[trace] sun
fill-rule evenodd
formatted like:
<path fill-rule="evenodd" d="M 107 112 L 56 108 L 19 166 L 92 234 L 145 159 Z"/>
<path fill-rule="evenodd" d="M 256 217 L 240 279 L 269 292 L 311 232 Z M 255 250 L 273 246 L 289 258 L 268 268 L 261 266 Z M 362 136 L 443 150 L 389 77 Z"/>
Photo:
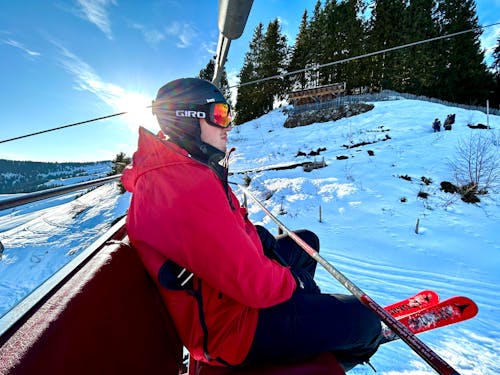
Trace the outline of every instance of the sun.
<path fill-rule="evenodd" d="M 144 94 L 133 92 L 122 92 L 121 95 L 117 96 L 114 103 L 119 111 L 127 112 L 123 117 L 124 120 L 131 129 L 134 130 L 141 126 L 149 129 L 153 129 L 158 126 L 155 116 L 152 114 L 151 107 L 152 100 Z"/>

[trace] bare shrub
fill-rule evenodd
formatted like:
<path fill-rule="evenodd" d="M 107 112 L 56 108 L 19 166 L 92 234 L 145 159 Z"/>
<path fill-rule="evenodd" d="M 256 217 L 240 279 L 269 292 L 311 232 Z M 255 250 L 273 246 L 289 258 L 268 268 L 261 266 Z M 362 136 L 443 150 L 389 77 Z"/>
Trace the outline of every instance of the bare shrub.
<path fill-rule="evenodd" d="M 464 139 L 458 142 L 454 157 L 448 160 L 448 163 L 453 172 L 457 187 L 463 196 L 468 195 L 484 194 L 495 191 L 498 187 L 500 176 L 500 162 L 497 144 L 492 136 L 477 133 L 471 135 L 468 139 Z"/>

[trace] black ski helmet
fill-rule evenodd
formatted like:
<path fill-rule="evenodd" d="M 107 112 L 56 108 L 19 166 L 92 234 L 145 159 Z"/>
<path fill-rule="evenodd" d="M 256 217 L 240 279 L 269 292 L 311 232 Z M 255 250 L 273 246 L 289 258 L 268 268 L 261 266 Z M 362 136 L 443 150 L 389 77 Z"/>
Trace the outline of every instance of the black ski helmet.
<path fill-rule="evenodd" d="M 158 91 L 157 96 L 152 106 L 152 111 L 157 117 L 158 122 L 161 129 L 173 141 L 192 153 L 196 152 L 201 143 L 200 136 L 201 132 L 198 118 L 176 116 L 176 110 L 188 110 L 197 106 L 209 103 L 227 103 L 227 102 L 220 90 L 210 82 L 199 78 L 182 78 L 170 82 L 161 87 Z"/>

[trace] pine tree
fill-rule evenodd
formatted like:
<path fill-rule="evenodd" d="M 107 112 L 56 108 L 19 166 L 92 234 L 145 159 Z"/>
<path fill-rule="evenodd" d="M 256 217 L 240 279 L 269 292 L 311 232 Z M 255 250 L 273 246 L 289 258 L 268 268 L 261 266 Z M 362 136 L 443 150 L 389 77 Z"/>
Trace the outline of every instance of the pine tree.
<path fill-rule="evenodd" d="M 215 58 L 211 58 L 207 64 L 207 66 L 201 70 L 200 69 L 199 78 L 207 80 L 212 81 L 214 75 L 215 67 Z M 231 93 L 227 77 L 227 72 L 224 66 L 220 82 L 220 89 L 222 93 L 229 103 L 231 104 Z"/>
<path fill-rule="evenodd" d="M 237 93 L 237 101 L 235 106 L 236 116 L 234 123 L 239 124 L 243 123 L 258 117 L 259 99 L 258 95 L 260 89 L 259 84 L 255 84 L 245 85 L 246 83 L 254 81 L 258 78 L 257 73 L 264 35 L 263 34 L 263 24 L 259 23 L 255 29 L 252 39 L 249 46 L 249 50 L 245 55 L 243 66 L 239 74 L 240 86 Z"/>
<path fill-rule="evenodd" d="M 269 23 L 263 41 L 257 70 L 259 78 L 264 78 L 282 75 L 286 72 L 288 51 L 288 47 L 286 37 L 282 34 L 279 19 L 276 19 Z M 262 97 L 261 107 L 259 112 L 263 114 L 272 110 L 275 102 L 283 99 L 286 86 L 284 78 L 275 78 L 263 82 L 258 86 L 263 89 L 260 93 Z"/>
<path fill-rule="evenodd" d="M 373 52 L 383 50 L 404 44 L 405 38 L 404 22 L 405 4 L 402 0 L 376 0 L 373 7 L 372 12 L 368 42 L 370 49 L 368 52 Z M 404 55 L 402 51 L 396 50 L 376 55 L 372 57 L 370 67 L 372 84 L 379 88 L 397 90 L 401 89 L 403 79 L 402 74 L 404 70 Z"/>
<path fill-rule="evenodd" d="M 497 41 L 497 45 L 494 50 L 493 55 L 494 60 L 492 66 L 494 77 L 493 90 L 491 97 L 491 104 L 493 107 L 500 108 L 500 36 Z"/>
<path fill-rule="evenodd" d="M 240 81 L 240 85 L 237 96 L 235 124 L 240 124 L 260 116 L 272 110 L 274 102 L 283 98 L 286 92 L 286 85 L 283 78 L 276 78 L 257 83 L 253 83 L 249 85 L 243 84 L 261 79 L 284 74 L 286 71 L 287 64 L 288 48 L 286 38 L 281 32 L 281 28 L 278 19 L 269 23 L 265 34 L 263 34 L 263 26 L 260 22 L 254 32 L 249 51 L 245 55 L 244 63 L 239 75 Z"/>
<path fill-rule="evenodd" d="M 405 49 L 405 56 L 403 79 L 401 87 L 402 91 L 419 95 L 434 96 L 433 88 L 436 77 L 437 64 L 441 62 L 440 53 L 439 42 L 436 41 L 410 47 Z M 439 31 L 435 21 L 436 0 L 410 0 L 405 15 L 405 29 L 408 36 L 404 43 L 409 43 L 421 41 L 433 38 L 439 36 Z"/>
<path fill-rule="evenodd" d="M 207 64 L 205 68 L 201 69 L 198 77 L 205 80 L 212 81 L 214 73 L 215 67 L 215 59 L 213 58 L 211 58 Z"/>
<path fill-rule="evenodd" d="M 316 38 L 320 39 L 322 48 L 318 53 L 316 63 L 323 64 L 340 60 L 343 56 L 343 52 L 340 46 L 340 42 L 338 37 L 341 33 L 339 29 L 341 27 L 338 21 L 340 17 L 338 14 L 338 3 L 334 0 L 327 0 L 319 15 L 315 20 L 314 26 L 316 29 L 314 34 Z M 321 69 L 320 76 L 320 85 L 325 85 L 338 81 L 340 65 L 332 65 Z"/>
<path fill-rule="evenodd" d="M 246 86 L 241 86 L 241 85 L 254 80 L 254 66 L 252 61 L 246 61 L 239 74 L 240 84 L 237 93 L 237 101 L 235 107 L 236 115 L 234 120 L 234 124 L 238 125 L 253 119 L 256 112 L 253 107 L 254 107 L 253 97 L 252 93 L 255 88 L 251 84 Z"/>
<path fill-rule="evenodd" d="M 493 80 L 484 62 L 484 54 L 481 48 L 480 39 L 482 32 L 478 27 L 478 19 L 476 13 L 476 8 L 474 0 L 440 0 L 438 7 L 439 24 L 442 36 L 465 30 L 475 29 L 476 30 L 444 40 L 441 51 L 443 59 L 437 80 L 436 92 L 440 98 L 454 102 L 470 104 L 484 104 L 492 87 Z"/>
<path fill-rule="evenodd" d="M 336 37 L 339 50 L 336 60 L 346 59 L 362 55 L 365 50 L 365 37 L 366 33 L 364 23 L 360 15 L 364 12 L 365 6 L 363 0 L 344 0 L 338 5 L 336 13 L 337 33 Z M 337 66 L 338 72 L 334 78 L 334 82 L 346 82 L 348 86 L 348 90 L 368 85 L 367 74 L 367 65 L 364 60 L 354 60 Z"/>
<path fill-rule="evenodd" d="M 500 36 L 497 41 L 497 45 L 494 50 L 493 54 L 494 60 L 492 68 L 493 68 L 497 75 L 500 74 Z"/>
<path fill-rule="evenodd" d="M 294 44 L 290 50 L 290 57 L 287 71 L 291 72 L 304 69 L 307 64 L 308 64 L 310 56 L 310 36 L 308 28 L 308 19 L 307 10 L 305 10 L 303 14 L 298 33 Z M 288 89 L 292 91 L 304 89 L 306 85 L 306 82 L 304 72 L 288 76 Z"/>
<path fill-rule="evenodd" d="M 127 156 L 126 155 L 125 153 L 121 152 L 116 155 L 116 156 L 112 161 L 113 165 L 112 166 L 112 170 L 107 174 L 110 176 L 116 175 L 122 173 L 126 166 L 131 163 L 131 158 Z M 118 186 L 120 190 L 121 195 L 122 194 L 126 192 L 126 190 L 120 181 L 118 181 Z"/>
<path fill-rule="evenodd" d="M 324 13 L 321 7 L 321 0 L 317 0 L 311 19 L 308 26 L 308 33 L 310 37 L 308 40 L 309 48 L 310 52 L 308 58 L 308 63 L 306 67 L 311 68 L 304 73 L 308 88 L 322 85 L 323 78 L 321 78 L 320 72 L 315 69 L 316 66 L 325 62 L 325 53 L 326 49 L 324 45 L 326 33 L 325 20 Z"/>

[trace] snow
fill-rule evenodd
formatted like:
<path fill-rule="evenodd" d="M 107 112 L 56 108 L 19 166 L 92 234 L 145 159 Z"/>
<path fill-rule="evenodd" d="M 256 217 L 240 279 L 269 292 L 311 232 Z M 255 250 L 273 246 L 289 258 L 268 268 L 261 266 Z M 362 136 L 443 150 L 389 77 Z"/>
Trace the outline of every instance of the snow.
<path fill-rule="evenodd" d="M 129 195 L 119 195 L 116 183 L 110 183 L 84 194 L 80 191 L 23 206 L 5 210 L 0 212 L 0 240 L 5 248 L 0 261 L 0 316 L 3 315 L 49 277 L 61 268 L 109 229 L 115 218 L 125 214 L 129 201 Z"/>
<path fill-rule="evenodd" d="M 498 137 L 500 116 L 489 116 L 490 130 L 470 130 L 467 123 L 487 123 L 485 113 L 421 101 L 404 99 L 373 103 L 376 108 L 363 114 L 335 121 L 288 129 L 282 126 L 286 117 L 279 109 L 236 128 L 230 133 L 230 145 L 237 148 L 230 159 L 231 182 L 242 183 L 246 175 L 252 179 L 249 188 L 290 229 L 309 228 L 317 233 L 321 241 L 321 255 L 382 306 L 426 289 L 436 289 L 442 299 L 456 295 L 467 295 L 479 305 L 479 314 L 471 320 L 421 334 L 420 338 L 461 374 L 487 375 L 500 373 L 498 342 L 500 338 L 500 306 L 497 301 L 500 270 L 499 196 L 497 191 L 481 197 L 480 204 L 467 204 L 456 197 L 440 190 L 440 181 L 455 181 L 448 160 L 456 155 L 457 144 L 479 133 Z M 0 212 L 0 239 L 5 247 L 0 266 L 0 316 L 7 311 L 50 275 L 80 252 L 108 228 L 113 219 L 125 213 L 130 195 L 117 195 L 116 184 L 108 184 L 76 198 L 79 194 L 50 199 L 51 203 L 41 202 Z M 418 375 L 436 373 L 402 341 L 383 345 L 371 361 L 380 375 Z M 349 293 L 327 272 L 319 266 L 316 278 L 323 292 Z M 457 113 L 453 131 L 432 133 L 431 122 L 437 117 L 443 122 L 449 113 Z M 249 199 L 250 218 L 277 233 L 276 225 Z M 271 169 L 324 158 L 327 166 L 307 173 L 300 166 L 290 169 Z M 317 157 L 295 157 L 299 151 L 307 153 L 325 147 Z M 350 374 L 372 374 L 369 366 L 357 366 Z M 342 145 L 373 142 L 367 145 L 348 149 Z M 429 193 L 428 199 L 418 198 L 419 192 Z M 428 186 L 422 182 L 422 176 L 432 181 Z"/>

